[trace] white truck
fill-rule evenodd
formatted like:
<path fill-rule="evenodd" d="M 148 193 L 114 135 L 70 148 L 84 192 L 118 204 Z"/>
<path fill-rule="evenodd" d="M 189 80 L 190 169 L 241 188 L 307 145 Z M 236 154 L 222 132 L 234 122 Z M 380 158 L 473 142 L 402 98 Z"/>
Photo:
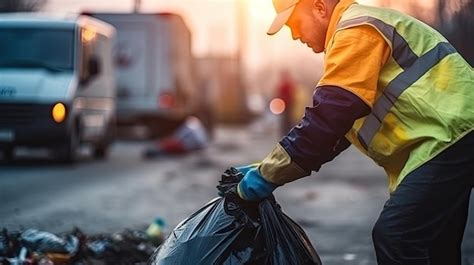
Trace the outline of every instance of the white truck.
<path fill-rule="evenodd" d="M 73 162 L 76 158 L 76 151 L 80 144 L 86 142 L 93 145 L 94 154 L 98 157 L 104 157 L 113 138 L 115 123 L 115 101 L 116 91 L 112 53 L 115 30 L 111 25 L 87 16 L 65 16 L 25 13 L 0 15 L 0 150 L 6 160 L 13 159 L 15 148 L 19 146 L 34 146 L 49 147 L 60 161 Z"/>
<path fill-rule="evenodd" d="M 189 115 L 200 115 L 205 104 L 202 103 L 206 96 L 198 91 L 199 87 L 194 69 L 194 59 L 191 49 L 191 33 L 180 15 L 169 13 L 146 14 L 136 13 L 95 13 L 87 12 L 84 13 L 112 24 L 117 30 L 117 41 L 115 49 L 115 61 L 118 90 L 117 113 L 118 125 L 124 125 L 139 124 L 146 125 L 154 135 L 162 135 L 170 132 Z"/>

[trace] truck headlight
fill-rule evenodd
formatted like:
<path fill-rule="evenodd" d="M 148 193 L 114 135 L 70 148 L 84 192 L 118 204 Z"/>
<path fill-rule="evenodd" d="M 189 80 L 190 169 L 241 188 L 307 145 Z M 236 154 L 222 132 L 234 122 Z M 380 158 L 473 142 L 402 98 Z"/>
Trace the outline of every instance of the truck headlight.
<path fill-rule="evenodd" d="M 59 102 L 54 105 L 52 109 L 52 114 L 51 112 L 52 117 L 55 122 L 60 123 L 64 121 L 66 116 L 66 108 L 64 104 Z"/>

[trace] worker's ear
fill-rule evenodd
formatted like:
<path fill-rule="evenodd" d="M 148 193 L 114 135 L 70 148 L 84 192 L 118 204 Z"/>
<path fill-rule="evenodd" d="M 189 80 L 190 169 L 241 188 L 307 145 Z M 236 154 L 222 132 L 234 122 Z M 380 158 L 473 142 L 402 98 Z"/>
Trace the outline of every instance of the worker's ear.
<path fill-rule="evenodd" d="M 313 15 L 320 17 L 325 17 L 327 14 L 327 5 L 326 1 L 328 0 L 312 0 L 312 9 Z"/>

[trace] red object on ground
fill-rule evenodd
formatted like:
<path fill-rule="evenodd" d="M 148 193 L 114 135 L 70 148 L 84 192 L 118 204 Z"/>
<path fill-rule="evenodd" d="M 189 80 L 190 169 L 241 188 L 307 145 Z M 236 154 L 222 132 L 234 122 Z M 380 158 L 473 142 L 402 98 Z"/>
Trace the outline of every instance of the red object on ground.
<path fill-rule="evenodd" d="M 158 146 L 159 149 L 165 151 L 166 153 L 173 154 L 181 154 L 186 152 L 187 151 L 186 149 L 180 140 L 172 137 L 168 137 L 163 139 L 159 141 Z"/>

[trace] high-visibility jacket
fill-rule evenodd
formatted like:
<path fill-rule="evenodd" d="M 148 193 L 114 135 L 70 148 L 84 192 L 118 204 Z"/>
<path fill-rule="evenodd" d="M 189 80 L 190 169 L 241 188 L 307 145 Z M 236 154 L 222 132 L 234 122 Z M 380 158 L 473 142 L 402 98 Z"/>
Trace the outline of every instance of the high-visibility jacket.
<path fill-rule="evenodd" d="M 392 192 L 406 175 L 444 150 L 474 129 L 474 72 L 472 68 L 441 34 L 418 20 L 393 10 L 377 8 L 356 4 L 352 4 L 342 15 L 337 25 L 336 33 L 340 30 L 365 25 L 375 28 L 384 38 L 391 50 L 391 56 L 380 72 L 375 101 L 368 116 L 356 120 L 351 130 L 347 133 L 346 138 L 385 169 L 389 177 L 389 187 Z M 327 50 L 331 50 L 331 40 L 329 40 Z"/>

